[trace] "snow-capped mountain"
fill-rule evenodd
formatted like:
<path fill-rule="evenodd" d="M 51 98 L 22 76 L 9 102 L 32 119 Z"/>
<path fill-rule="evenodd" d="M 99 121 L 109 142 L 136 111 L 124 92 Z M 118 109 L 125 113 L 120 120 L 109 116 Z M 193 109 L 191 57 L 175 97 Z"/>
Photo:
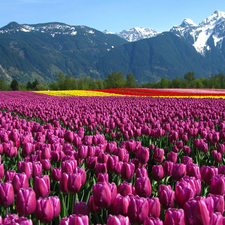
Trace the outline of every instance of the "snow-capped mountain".
<path fill-rule="evenodd" d="M 206 19 L 202 21 L 199 25 L 195 24 L 192 20 L 188 19 L 184 20 L 181 25 L 177 26 L 173 26 L 170 30 L 170 32 L 172 32 L 188 41 L 191 44 L 195 47 L 196 51 L 197 51 L 204 56 L 206 51 L 211 49 L 212 45 L 212 44 L 209 40 L 213 39 L 213 43 L 216 48 L 221 49 L 223 40 L 225 36 L 225 13 L 218 10 L 215 11 L 215 12 Z"/>
<path fill-rule="evenodd" d="M 148 28 L 134 27 L 128 30 L 122 30 L 124 31 L 114 33 L 106 30 L 102 32 L 104 32 L 106 34 L 115 34 L 122 38 L 123 38 L 128 41 L 131 42 L 137 41 L 143 39 L 153 37 L 160 33 L 156 32 L 154 29 Z"/>
<path fill-rule="evenodd" d="M 51 35 L 53 37 L 57 34 L 63 34 L 76 35 L 77 33 L 77 27 L 64 24 L 65 23 L 56 23 L 58 22 L 53 23 L 37 24 L 33 25 L 23 24 L 19 24 L 15 22 L 11 22 L 11 23 L 4 27 L 0 28 L 0 34 L 3 33 L 7 33 L 24 32 L 36 32 L 47 33 Z M 96 32 L 92 29 L 84 26 L 78 26 L 81 28 L 86 29 L 84 30 L 88 33 L 93 34 Z"/>

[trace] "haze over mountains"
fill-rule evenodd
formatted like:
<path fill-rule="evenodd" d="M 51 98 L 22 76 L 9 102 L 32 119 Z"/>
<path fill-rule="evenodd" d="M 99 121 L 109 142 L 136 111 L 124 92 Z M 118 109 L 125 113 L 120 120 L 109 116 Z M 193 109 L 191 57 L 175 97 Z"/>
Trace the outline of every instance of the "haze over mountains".
<path fill-rule="evenodd" d="M 108 73 L 115 71 L 122 71 L 126 77 L 129 72 L 133 73 L 138 83 L 143 83 L 149 81 L 157 81 L 164 77 L 171 79 L 178 77 L 182 78 L 185 73 L 191 71 L 195 72 L 197 77 L 209 77 L 210 74 L 225 73 L 225 45 L 224 41 L 225 33 L 225 13 L 217 10 L 214 13 L 197 25 L 190 19 L 186 19 L 178 26 L 174 26 L 167 32 L 160 33 L 150 28 L 144 28 L 136 27 L 126 31 L 118 32 L 114 34 L 108 31 L 101 32 L 95 29 L 84 26 L 72 26 L 61 23 L 51 23 L 30 25 L 13 22 L 0 29 L 0 79 L 2 78 L 7 82 L 14 78 L 23 83 L 37 79 L 42 83 L 49 83 L 55 81 L 58 72 L 62 72 L 76 78 L 87 76 L 104 79 Z"/>

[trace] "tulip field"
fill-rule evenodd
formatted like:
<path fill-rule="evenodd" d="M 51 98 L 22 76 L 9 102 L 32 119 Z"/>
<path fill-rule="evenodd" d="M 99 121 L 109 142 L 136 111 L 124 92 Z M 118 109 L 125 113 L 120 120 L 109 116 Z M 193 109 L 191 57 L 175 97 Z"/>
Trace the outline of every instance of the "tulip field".
<path fill-rule="evenodd" d="M 0 91 L 0 225 L 37 225 L 43 224 L 60 225 L 85 225 L 92 224 L 125 225 L 133 224 L 158 225 L 225 225 L 224 203 L 225 185 L 225 92 L 208 90 L 194 90 L 130 89 L 117 89 L 30 92 L 26 91 Z"/>

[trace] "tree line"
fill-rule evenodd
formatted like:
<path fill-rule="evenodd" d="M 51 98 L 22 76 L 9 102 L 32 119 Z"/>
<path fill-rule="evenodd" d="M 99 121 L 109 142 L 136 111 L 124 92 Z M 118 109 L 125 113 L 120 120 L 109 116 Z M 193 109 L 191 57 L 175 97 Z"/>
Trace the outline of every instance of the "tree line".
<path fill-rule="evenodd" d="M 95 79 L 91 77 L 87 77 L 75 78 L 68 75 L 64 75 L 62 72 L 58 72 L 56 82 L 52 83 L 48 85 L 40 84 L 36 78 L 33 82 L 28 81 L 27 84 L 19 84 L 17 80 L 13 79 L 10 85 L 5 84 L 3 79 L 0 79 L 0 90 L 76 90 L 93 89 L 116 88 L 137 88 L 135 87 L 144 88 L 206 88 L 225 89 L 225 75 L 221 73 L 215 75 L 211 74 L 209 78 L 196 78 L 195 73 L 191 72 L 185 73 L 182 79 L 178 77 L 171 80 L 164 78 L 157 82 L 149 82 L 142 84 L 137 84 L 134 75 L 131 73 L 127 73 L 126 78 L 122 72 L 115 72 L 115 71 L 110 74 L 110 72 L 104 80 L 100 79 Z"/>

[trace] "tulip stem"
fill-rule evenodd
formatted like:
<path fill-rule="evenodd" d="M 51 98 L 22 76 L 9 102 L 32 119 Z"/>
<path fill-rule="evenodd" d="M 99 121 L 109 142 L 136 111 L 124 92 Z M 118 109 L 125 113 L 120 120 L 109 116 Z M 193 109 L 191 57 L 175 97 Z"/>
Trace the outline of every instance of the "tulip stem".
<path fill-rule="evenodd" d="M 75 202 L 76 200 L 76 194 L 77 193 L 73 194 L 72 201 L 71 214 L 73 214 Z"/>

